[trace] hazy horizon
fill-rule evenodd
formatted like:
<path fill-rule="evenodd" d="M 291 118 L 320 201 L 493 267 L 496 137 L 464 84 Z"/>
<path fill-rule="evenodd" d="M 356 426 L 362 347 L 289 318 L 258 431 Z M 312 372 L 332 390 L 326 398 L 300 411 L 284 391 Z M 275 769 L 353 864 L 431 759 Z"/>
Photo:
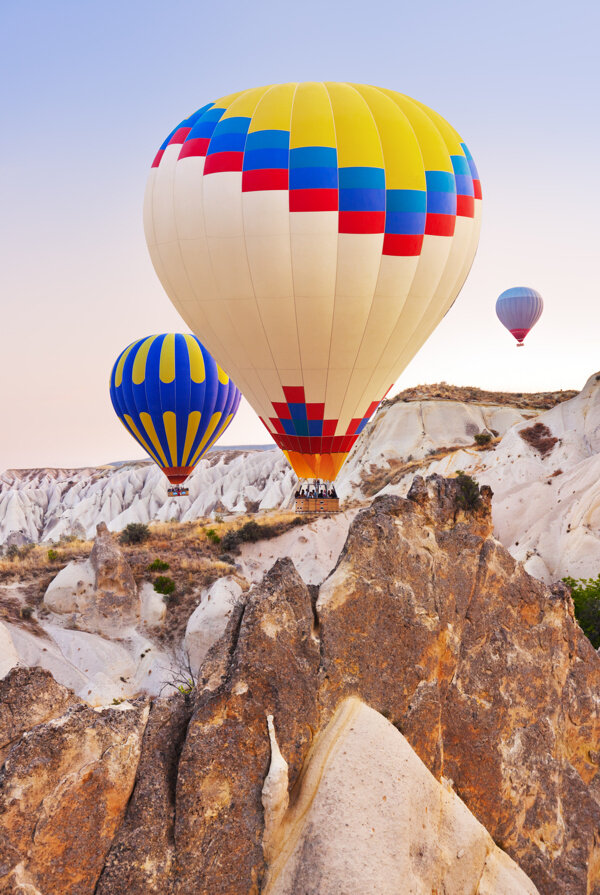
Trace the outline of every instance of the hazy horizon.
<path fill-rule="evenodd" d="M 207 10 L 187 0 L 168 7 L 153 0 L 83 4 L 74 0 L 9 2 L 1 7 L 4 141 L 0 150 L 5 177 L 2 219 L 2 323 L 5 336 L 0 356 L 5 433 L 0 446 L 0 468 L 105 466 L 112 457 L 144 457 L 113 414 L 107 380 L 116 355 L 131 341 L 149 333 L 186 329 L 161 287 L 150 262 L 142 229 L 142 200 L 148 169 L 159 144 L 178 121 L 205 103 L 236 89 L 296 79 L 350 80 L 392 87 L 423 101 L 447 118 L 463 136 L 476 160 L 483 186 L 483 225 L 479 251 L 466 284 L 454 307 L 400 378 L 395 389 L 437 381 L 505 391 L 580 389 L 600 365 L 595 338 L 600 329 L 597 271 L 599 168 L 594 162 L 598 138 L 596 48 L 600 11 L 593 3 L 576 2 L 559 14 L 540 2 L 484 8 L 469 1 L 404 8 L 391 2 L 318 4 L 315 0 L 287 9 L 270 2 L 250 8 L 239 2 Z M 544 295 L 545 312 L 521 351 L 495 318 L 496 295 L 512 285 L 531 285 Z M 245 402 L 226 436 L 227 444 L 267 444 L 269 436 Z"/>

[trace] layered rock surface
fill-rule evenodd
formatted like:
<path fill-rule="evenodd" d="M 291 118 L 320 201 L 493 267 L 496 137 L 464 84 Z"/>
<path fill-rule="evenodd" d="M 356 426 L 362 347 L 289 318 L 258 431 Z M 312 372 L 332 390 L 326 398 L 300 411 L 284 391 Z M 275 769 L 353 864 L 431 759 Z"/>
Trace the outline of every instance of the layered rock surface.
<path fill-rule="evenodd" d="M 509 428 L 493 450 L 478 450 L 472 446 L 450 451 L 440 458 L 424 459 L 421 464 L 423 474 L 454 475 L 457 470 L 464 470 L 492 488 L 494 529 L 497 537 L 515 558 L 523 562 L 530 573 L 549 583 L 568 575 L 572 577 L 596 577 L 600 572 L 600 374 L 593 374 L 579 395 L 536 416 L 535 421 L 519 422 Z M 379 480 L 384 481 L 386 469 L 392 483 L 379 492 L 406 495 L 414 475 L 414 469 L 395 476 L 391 467 L 399 458 L 399 453 L 385 433 L 399 417 L 391 408 L 376 415 L 370 437 L 350 461 L 359 489 L 362 474 L 368 472 L 372 453 L 380 443 L 384 449 L 372 457 Z M 542 425 L 547 431 L 547 450 L 540 449 L 537 439 L 530 439 L 532 425 Z M 450 444 L 462 443 L 450 438 Z"/>
<path fill-rule="evenodd" d="M 11 748 L 0 773 L 0 892 L 33 895 L 82 895 L 93 892 L 115 834 L 121 824 L 134 781 L 148 709 L 143 703 L 96 710 L 76 701 L 66 712 L 28 730 Z M 38 680 L 38 694 L 43 703 L 50 704 L 56 697 L 52 684 Z M 14 690 L 21 682 L 13 672 L 7 688 Z M 32 705 L 30 723 L 39 717 L 39 706 Z M 57 713 L 64 707 L 56 702 Z"/>
<path fill-rule="evenodd" d="M 443 891 L 503 895 L 540 891 L 541 895 L 598 895 L 600 888 L 600 659 L 574 621 L 570 597 L 562 585 L 551 589 L 529 576 L 492 535 L 489 490 L 474 510 L 460 509 L 460 482 L 435 478 L 416 479 L 407 498 L 384 495 L 355 517 L 337 566 L 321 586 L 305 584 L 290 560 L 279 560 L 261 582 L 232 601 L 225 634 L 207 651 L 195 697 L 155 702 L 147 725 L 143 705 L 94 711 L 80 704 L 16 739 L 4 766 L 5 791 L 3 868 L 5 891 L 78 893 L 167 893 L 171 895 L 334 894 Z M 93 815 L 74 830 L 61 805 L 77 814 L 79 803 Z M 50 838 L 31 831 L 51 829 L 56 855 L 46 884 Z M 79 783 L 88 761 L 98 772 L 90 789 Z M 91 851 L 75 881 L 72 867 L 81 849 Z M 33 786 L 36 796 L 18 802 L 15 794 Z M 47 828 L 46 805 L 57 822 Z M 57 799 L 67 778 L 67 796 Z"/>
<path fill-rule="evenodd" d="M 266 895 L 290 895 L 313 892 L 323 895 L 364 892 L 391 895 L 403 892 L 421 893 L 442 892 L 446 895 L 537 895 L 537 889 L 515 863 L 502 852 L 453 791 L 436 781 L 397 729 L 381 715 L 353 697 L 342 702 L 328 726 L 317 737 L 295 793 L 293 805 L 283 819 L 263 890 Z"/>

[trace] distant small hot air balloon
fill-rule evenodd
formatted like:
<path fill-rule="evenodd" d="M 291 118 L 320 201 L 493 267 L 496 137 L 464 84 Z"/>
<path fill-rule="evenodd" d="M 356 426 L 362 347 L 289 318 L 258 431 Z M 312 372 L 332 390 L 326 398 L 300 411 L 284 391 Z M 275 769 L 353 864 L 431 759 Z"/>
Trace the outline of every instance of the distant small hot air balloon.
<path fill-rule="evenodd" d="M 162 470 L 174 486 L 181 486 L 200 459 L 217 440 L 229 425 L 237 410 L 241 396 L 236 386 L 194 335 L 167 333 L 139 339 L 122 352 L 113 366 L 110 379 L 110 394 L 114 409 L 124 426 Z M 175 487 L 173 494 L 181 494 L 181 488 Z"/>
<path fill-rule="evenodd" d="M 517 340 L 517 347 L 522 347 L 526 336 L 541 316 L 543 309 L 543 301 L 541 296 L 536 290 L 526 287 L 512 287 L 501 294 L 498 298 L 496 304 L 496 313 L 501 322 Z"/>

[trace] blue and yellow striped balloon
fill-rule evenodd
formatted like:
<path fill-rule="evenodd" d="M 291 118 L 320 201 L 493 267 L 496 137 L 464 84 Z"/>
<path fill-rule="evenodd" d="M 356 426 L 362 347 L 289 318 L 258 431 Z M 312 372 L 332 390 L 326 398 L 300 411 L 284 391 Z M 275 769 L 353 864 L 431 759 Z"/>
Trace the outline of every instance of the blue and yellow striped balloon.
<path fill-rule="evenodd" d="M 167 333 L 142 338 L 128 346 L 119 356 L 112 369 L 110 380 L 110 395 L 115 412 L 128 431 L 163 471 L 173 485 L 183 483 L 200 459 L 219 438 L 232 421 L 239 405 L 241 394 L 235 385 L 194 335 Z"/>

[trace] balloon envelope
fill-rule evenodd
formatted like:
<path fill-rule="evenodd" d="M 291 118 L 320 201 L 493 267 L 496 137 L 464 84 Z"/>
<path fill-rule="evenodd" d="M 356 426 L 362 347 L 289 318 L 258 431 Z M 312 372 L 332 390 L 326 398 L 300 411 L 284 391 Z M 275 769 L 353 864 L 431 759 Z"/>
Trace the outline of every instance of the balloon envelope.
<path fill-rule="evenodd" d="M 501 294 L 498 298 L 496 304 L 496 313 L 501 322 L 511 333 L 520 346 L 528 333 L 539 319 L 543 310 L 543 301 L 541 295 L 536 290 L 526 287 L 512 287 Z"/>
<path fill-rule="evenodd" d="M 155 268 L 176 309 L 233 377 L 299 475 L 332 479 L 383 397 L 453 303 L 469 271 L 478 243 L 481 189 L 473 158 L 455 130 L 436 112 L 397 92 L 358 84 L 309 82 L 248 89 L 204 106 L 173 129 L 156 154 L 147 185 L 144 214 L 146 238 Z"/>
<path fill-rule="evenodd" d="M 167 333 L 139 339 L 122 351 L 113 367 L 110 379 L 110 395 L 115 412 L 130 433 L 162 470 L 172 484 L 182 484 L 199 460 L 227 428 L 237 410 L 241 396 L 237 388 L 195 336 Z"/>

